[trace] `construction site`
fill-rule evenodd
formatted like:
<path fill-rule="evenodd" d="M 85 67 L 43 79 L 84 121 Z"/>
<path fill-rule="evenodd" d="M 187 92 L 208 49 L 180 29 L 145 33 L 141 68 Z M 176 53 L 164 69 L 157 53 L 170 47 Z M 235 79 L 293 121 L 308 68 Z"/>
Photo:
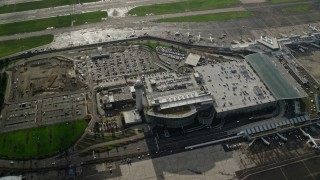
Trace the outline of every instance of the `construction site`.
<path fill-rule="evenodd" d="M 11 75 L 11 80 L 12 88 L 10 92 L 10 101 L 13 101 L 35 97 L 42 97 L 52 95 L 56 95 L 62 92 L 73 91 L 83 89 L 85 89 L 85 85 L 77 78 L 74 69 L 73 62 L 65 58 L 57 56 L 58 57 L 49 57 L 46 59 L 41 59 L 33 61 L 26 61 L 23 63 L 8 70 Z"/>
<path fill-rule="evenodd" d="M 296 52 L 295 55 L 299 63 L 302 64 L 305 69 L 319 82 L 320 82 L 320 71 L 319 73 L 320 64 L 319 60 L 320 52 L 318 48 L 314 47 L 315 48 L 309 47 L 308 47 L 310 50 L 304 53 L 303 53 L 299 51 Z M 306 73 L 304 76 L 308 76 Z"/>

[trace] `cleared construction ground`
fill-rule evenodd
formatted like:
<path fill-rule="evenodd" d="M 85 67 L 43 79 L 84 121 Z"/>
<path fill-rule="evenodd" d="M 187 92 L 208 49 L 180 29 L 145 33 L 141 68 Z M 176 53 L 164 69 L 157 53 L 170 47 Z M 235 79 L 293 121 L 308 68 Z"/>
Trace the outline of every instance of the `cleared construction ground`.
<path fill-rule="evenodd" d="M 298 60 L 310 74 L 312 74 L 314 78 L 316 78 L 317 81 L 320 82 L 320 70 L 319 72 L 320 66 L 320 60 L 319 62 L 320 51 L 318 50 L 314 51 L 305 53 L 300 53 L 296 54 Z"/>
<path fill-rule="evenodd" d="M 73 69 L 73 62 L 61 57 L 53 57 L 51 58 L 45 59 L 29 62 L 24 63 L 12 69 L 12 89 L 10 95 L 10 100 L 15 100 L 28 98 L 33 97 L 37 97 L 56 94 L 60 92 L 78 90 L 84 89 L 85 85 L 80 81 L 76 77 L 75 73 Z"/>

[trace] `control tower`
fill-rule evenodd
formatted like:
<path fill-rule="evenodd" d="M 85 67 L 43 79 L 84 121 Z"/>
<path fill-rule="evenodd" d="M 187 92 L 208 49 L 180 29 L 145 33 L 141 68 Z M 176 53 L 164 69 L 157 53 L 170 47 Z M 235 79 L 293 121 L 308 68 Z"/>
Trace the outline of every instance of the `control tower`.
<path fill-rule="evenodd" d="M 136 83 L 134 84 L 136 99 L 136 107 L 139 112 L 141 111 L 143 107 L 141 106 L 143 106 L 142 103 L 142 94 L 143 84 L 140 79 L 137 79 Z"/>

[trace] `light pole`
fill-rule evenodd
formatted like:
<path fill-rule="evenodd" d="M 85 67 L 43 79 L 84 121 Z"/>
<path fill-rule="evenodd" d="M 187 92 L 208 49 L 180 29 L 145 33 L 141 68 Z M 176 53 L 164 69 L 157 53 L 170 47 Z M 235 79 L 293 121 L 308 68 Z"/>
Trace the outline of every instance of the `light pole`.
<path fill-rule="evenodd" d="M 241 42 L 243 39 L 243 31 L 245 30 L 246 26 L 242 26 L 241 33 Z"/>

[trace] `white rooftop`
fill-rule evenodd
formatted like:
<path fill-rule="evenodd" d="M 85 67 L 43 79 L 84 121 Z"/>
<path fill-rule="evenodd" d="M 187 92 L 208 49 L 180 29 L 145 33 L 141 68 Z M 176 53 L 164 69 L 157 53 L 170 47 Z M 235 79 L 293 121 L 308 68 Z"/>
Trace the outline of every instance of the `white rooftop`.
<path fill-rule="evenodd" d="M 22 180 L 22 176 L 4 176 L 6 177 L 1 177 L 0 180 Z"/>
<path fill-rule="evenodd" d="M 129 124 L 142 122 L 142 120 L 140 114 L 134 110 L 129 110 L 131 111 L 124 111 L 123 113 L 126 125 L 127 124 Z"/>
<path fill-rule="evenodd" d="M 148 102 L 150 106 L 159 106 L 161 110 L 162 109 L 165 109 L 182 106 L 195 104 L 200 103 L 212 103 L 213 97 L 212 99 L 211 95 L 203 91 L 197 90 L 193 90 L 195 91 L 181 92 L 177 91 L 176 93 L 168 94 L 165 93 L 161 94 L 158 93 L 156 96 L 152 95 L 147 95 Z"/>
<path fill-rule="evenodd" d="M 210 92 L 214 99 L 214 105 L 217 112 L 222 112 L 256 105 L 275 101 L 275 99 L 267 89 L 263 83 L 257 75 L 253 71 L 249 65 L 244 61 L 230 61 L 228 62 L 220 63 L 212 65 L 194 67 L 195 71 L 199 72 L 202 76 L 205 83 L 204 88 Z"/>
<path fill-rule="evenodd" d="M 185 63 L 186 64 L 193 66 L 197 66 L 198 63 L 201 57 L 201 56 L 196 54 L 190 53 L 187 57 Z"/>
<path fill-rule="evenodd" d="M 256 41 L 272 49 L 279 49 L 279 46 L 277 38 L 275 38 L 267 36 L 261 36 L 261 38 Z"/>
<path fill-rule="evenodd" d="M 130 86 L 130 91 L 131 93 L 135 93 L 135 89 L 134 86 Z"/>
<path fill-rule="evenodd" d="M 146 88 L 148 93 L 155 92 L 163 92 L 172 91 L 180 89 L 191 89 L 198 86 L 194 77 L 192 74 L 178 74 L 174 72 L 161 72 L 159 73 L 149 74 L 145 76 Z"/>

